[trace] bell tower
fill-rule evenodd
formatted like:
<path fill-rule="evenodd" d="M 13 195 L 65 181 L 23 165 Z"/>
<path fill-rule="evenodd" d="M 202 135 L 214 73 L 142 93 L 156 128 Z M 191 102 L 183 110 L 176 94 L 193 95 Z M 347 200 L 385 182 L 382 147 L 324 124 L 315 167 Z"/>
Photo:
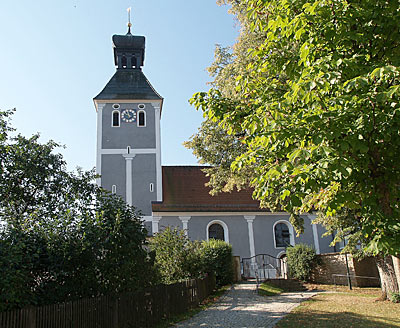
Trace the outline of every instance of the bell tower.
<path fill-rule="evenodd" d="M 138 208 L 144 216 L 151 216 L 151 201 L 162 201 L 161 151 L 160 138 L 160 123 L 163 99 L 154 89 L 143 73 L 145 50 L 145 37 L 131 35 L 131 24 L 128 23 L 128 33 L 124 35 L 114 35 L 112 38 L 116 71 L 104 88 L 94 99 L 97 115 L 97 147 L 96 170 L 101 176 L 96 182 L 104 188 L 122 196 L 127 203 Z"/>

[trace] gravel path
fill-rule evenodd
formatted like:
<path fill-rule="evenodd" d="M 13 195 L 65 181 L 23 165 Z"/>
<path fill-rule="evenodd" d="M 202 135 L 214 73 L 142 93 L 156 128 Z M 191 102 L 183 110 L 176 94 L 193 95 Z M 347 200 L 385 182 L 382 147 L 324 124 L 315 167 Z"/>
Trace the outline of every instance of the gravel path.
<path fill-rule="evenodd" d="M 270 297 L 264 297 L 256 295 L 256 283 L 253 281 L 248 281 L 236 285 L 216 303 L 206 310 L 199 313 L 188 320 L 176 324 L 175 327 L 217 327 L 226 328 L 230 327 L 251 328 L 263 328 L 272 327 L 284 316 L 297 306 L 304 300 L 316 294 L 309 292 L 302 292 L 286 293 L 282 295 Z"/>

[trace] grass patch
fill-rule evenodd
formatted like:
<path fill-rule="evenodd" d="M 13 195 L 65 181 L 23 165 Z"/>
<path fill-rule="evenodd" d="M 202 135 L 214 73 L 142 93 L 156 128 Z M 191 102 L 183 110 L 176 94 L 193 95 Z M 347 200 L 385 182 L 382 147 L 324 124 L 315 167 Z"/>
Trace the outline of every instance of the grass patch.
<path fill-rule="evenodd" d="M 295 308 L 291 313 L 279 322 L 276 327 L 282 328 L 295 327 L 322 327 L 326 328 L 335 327 L 380 327 L 384 328 L 393 327 L 400 327 L 400 305 L 387 301 L 375 301 L 380 295 L 380 289 L 376 288 L 356 288 L 351 291 L 344 288 L 335 289 L 330 286 L 319 285 L 317 289 L 325 289 L 339 292 L 319 294 L 307 301 L 302 303 L 299 307 Z"/>
<path fill-rule="evenodd" d="M 344 285 L 331 285 L 307 283 L 304 283 L 304 285 L 307 289 L 308 290 L 329 291 L 336 292 L 343 292 L 349 294 L 359 294 L 366 295 L 368 294 L 376 296 L 378 294 L 380 294 L 381 290 L 380 288 L 372 287 L 352 287 L 352 290 L 349 290 L 349 287 Z"/>
<path fill-rule="evenodd" d="M 222 287 L 217 290 L 212 294 L 205 299 L 198 307 L 191 309 L 186 312 L 169 318 L 161 321 L 160 323 L 155 326 L 155 328 L 165 328 L 173 326 L 174 324 L 188 319 L 195 315 L 201 311 L 204 310 L 214 304 L 221 296 L 225 294 L 225 292 L 231 288 L 231 285 L 227 285 Z"/>
<path fill-rule="evenodd" d="M 272 296 L 281 294 L 281 293 L 285 291 L 282 289 L 267 283 L 268 282 L 264 282 L 259 286 L 258 290 L 258 294 L 262 296 Z"/>

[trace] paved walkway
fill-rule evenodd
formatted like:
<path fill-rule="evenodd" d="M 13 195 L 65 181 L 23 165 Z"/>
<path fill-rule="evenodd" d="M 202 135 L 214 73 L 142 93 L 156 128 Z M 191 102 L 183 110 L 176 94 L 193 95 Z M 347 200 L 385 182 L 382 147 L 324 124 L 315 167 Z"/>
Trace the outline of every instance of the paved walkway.
<path fill-rule="evenodd" d="M 201 327 L 240 328 L 263 328 L 272 327 L 284 316 L 297 306 L 302 301 L 316 294 L 312 292 L 304 292 L 284 293 L 286 294 L 270 297 L 264 297 L 256 294 L 256 283 L 252 281 L 240 283 L 236 285 L 216 303 L 212 306 L 194 316 L 190 319 L 175 325 L 177 327 Z"/>

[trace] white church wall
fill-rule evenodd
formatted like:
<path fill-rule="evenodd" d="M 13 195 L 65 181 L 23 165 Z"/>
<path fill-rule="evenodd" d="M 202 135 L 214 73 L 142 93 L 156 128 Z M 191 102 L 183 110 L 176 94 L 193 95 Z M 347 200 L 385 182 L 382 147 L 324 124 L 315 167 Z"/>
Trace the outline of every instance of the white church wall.
<path fill-rule="evenodd" d="M 179 216 L 164 216 L 166 217 L 162 217 L 159 222 L 159 232 L 161 232 L 167 227 L 182 229 L 182 225 L 181 220 L 177 217 Z"/>
<path fill-rule="evenodd" d="M 125 149 L 128 145 L 132 148 L 140 148 L 145 149 L 147 148 L 156 149 L 156 136 L 154 124 L 149 124 L 155 120 L 155 110 L 151 103 L 146 103 L 146 119 L 149 123 L 144 127 L 137 127 L 137 122 L 125 122 L 121 119 L 119 127 L 113 127 L 111 119 L 114 110 L 111 103 L 109 103 L 103 108 L 102 129 L 102 149 Z M 127 103 L 117 102 L 120 106 L 119 110 L 121 114 L 126 109 L 133 109 L 137 111 L 139 103 Z"/>

